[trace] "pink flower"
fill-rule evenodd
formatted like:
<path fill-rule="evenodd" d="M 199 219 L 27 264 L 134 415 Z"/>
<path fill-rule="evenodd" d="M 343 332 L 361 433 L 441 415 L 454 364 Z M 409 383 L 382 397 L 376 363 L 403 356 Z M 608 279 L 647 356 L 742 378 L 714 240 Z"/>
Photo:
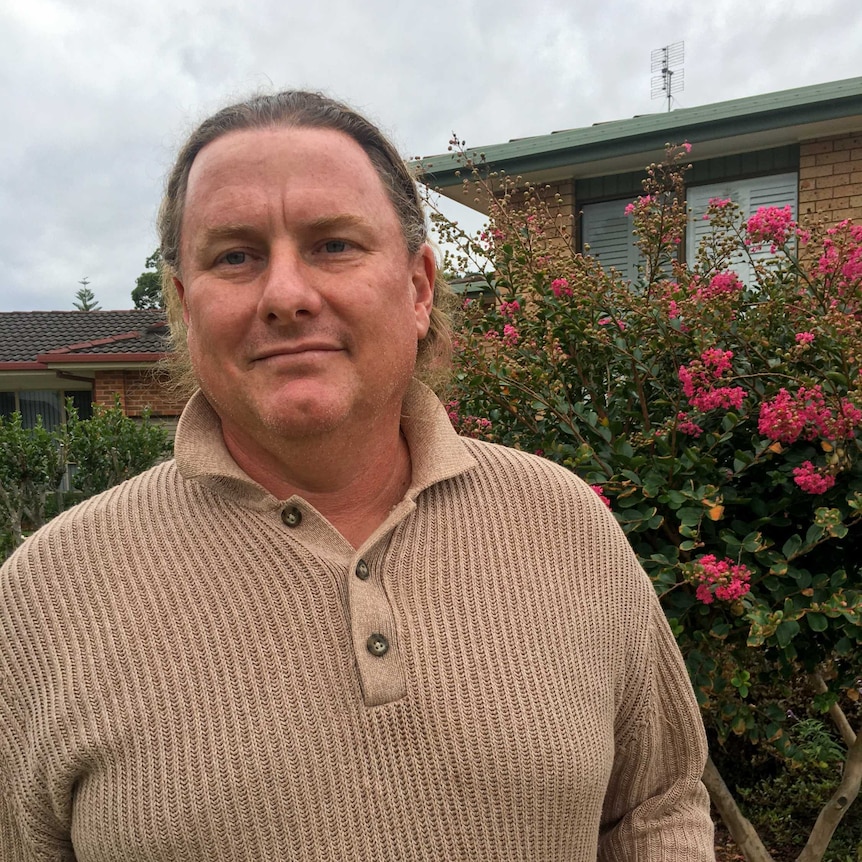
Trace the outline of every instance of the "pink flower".
<path fill-rule="evenodd" d="M 682 146 L 686 153 L 690 153 L 692 149 L 692 145 L 688 141 L 684 141 L 682 145 Z"/>
<path fill-rule="evenodd" d="M 556 298 L 560 298 L 564 296 L 568 297 L 572 297 L 572 290 L 569 286 L 569 282 L 564 278 L 553 279 L 551 284 L 551 288 Z"/>
<path fill-rule="evenodd" d="M 700 300 L 705 302 L 723 296 L 730 296 L 737 295 L 743 291 L 744 286 L 736 273 L 729 271 L 714 274 L 706 286 L 698 286 L 695 292 L 695 296 Z"/>
<path fill-rule="evenodd" d="M 799 344 L 809 344 L 813 342 L 815 338 L 814 334 L 810 332 L 801 332 L 795 334 L 795 341 Z"/>
<path fill-rule="evenodd" d="M 611 508 L 611 504 L 609 499 L 603 494 L 603 487 L 600 485 L 590 485 L 591 489 L 596 493 L 604 504 L 609 508 Z"/>
<path fill-rule="evenodd" d="M 732 351 L 724 351 L 718 348 L 710 348 L 702 353 L 700 359 L 679 368 L 678 374 L 683 390 L 693 408 L 702 413 L 717 409 L 740 409 L 745 397 L 745 391 L 742 387 L 720 386 L 715 385 L 731 372 Z"/>
<path fill-rule="evenodd" d="M 783 387 L 771 401 L 764 401 L 761 405 L 758 423 L 758 429 L 761 434 L 771 440 L 789 444 L 795 442 L 799 437 L 805 425 L 805 420 L 799 413 L 794 399 Z"/>
<path fill-rule="evenodd" d="M 708 605 L 714 602 L 713 594 L 709 587 L 705 584 L 702 584 L 696 588 L 696 598 L 703 603 Z"/>
<path fill-rule="evenodd" d="M 627 217 L 635 214 L 639 210 L 645 209 L 653 200 L 651 195 L 643 195 L 638 198 L 626 206 L 624 212 Z"/>
<path fill-rule="evenodd" d="M 732 199 L 730 198 L 722 199 L 724 198 L 711 198 L 708 203 L 710 208 L 719 209 L 724 209 L 732 204 Z"/>
<path fill-rule="evenodd" d="M 613 323 L 613 319 L 610 317 L 603 317 L 596 322 L 600 326 L 605 326 L 609 325 Z M 623 321 L 617 321 L 617 325 L 620 330 L 624 330 L 627 328 L 627 324 Z"/>
<path fill-rule="evenodd" d="M 733 357 L 733 352 L 729 350 L 723 351 L 717 348 L 710 348 L 702 353 L 701 360 L 706 366 L 712 369 L 713 376 L 717 379 L 721 377 L 724 373 L 731 370 L 731 361 Z"/>
<path fill-rule="evenodd" d="M 456 431 L 463 436 L 474 437 L 481 437 L 487 434 L 491 427 L 491 423 L 489 419 L 468 415 L 463 417 L 460 413 L 460 407 L 458 401 L 449 401 L 445 405 L 449 419 Z"/>
<path fill-rule="evenodd" d="M 784 245 L 795 232 L 796 225 L 793 219 L 792 210 L 789 205 L 783 208 L 773 207 L 761 207 L 747 220 L 746 227 L 748 237 L 746 241 L 748 244 L 764 242 L 770 244 L 773 253 L 777 246 Z"/>
<path fill-rule="evenodd" d="M 510 324 L 505 324 L 503 331 L 503 341 L 510 346 L 516 346 L 520 339 L 520 335 L 516 327 Z"/>
<path fill-rule="evenodd" d="M 840 398 L 836 414 L 827 406 L 820 385 L 808 388 L 800 387 L 794 397 L 783 388 L 770 400 L 762 403 L 758 423 L 758 431 L 769 439 L 790 444 L 802 437 L 810 442 L 820 436 L 831 440 L 848 439 L 854 435 L 856 428 L 862 425 L 862 411 L 847 398 Z"/>
<path fill-rule="evenodd" d="M 701 412 L 706 412 L 718 409 L 740 409 L 745 397 L 745 391 L 740 387 L 719 387 L 714 389 L 697 393 L 689 401 L 695 409 Z"/>
<path fill-rule="evenodd" d="M 504 301 L 500 303 L 500 311 L 503 316 L 514 317 L 514 315 L 520 311 L 520 303 L 515 299 L 514 301 L 508 302 Z"/>
<path fill-rule="evenodd" d="M 852 225 L 849 220 L 845 220 L 827 230 L 827 235 L 823 242 L 823 251 L 815 267 L 815 272 L 838 289 L 839 296 L 843 294 L 846 290 L 858 284 L 862 277 L 862 225 Z"/>
<path fill-rule="evenodd" d="M 848 439 L 853 436 L 856 428 L 862 426 L 862 410 L 858 409 L 848 398 L 842 398 L 839 407 L 839 415 L 823 428 L 830 439 Z"/>
<path fill-rule="evenodd" d="M 677 416 L 677 428 L 681 433 L 695 437 L 699 437 L 703 433 L 703 429 L 690 419 L 688 414 L 684 412 L 680 412 Z"/>
<path fill-rule="evenodd" d="M 744 564 L 736 564 L 729 558 L 719 561 L 712 553 L 701 557 L 693 563 L 688 579 L 697 585 L 696 598 L 705 604 L 712 604 L 715 598 L 724 601 L 734 601 L 746 595 L 750 590 L 751 571 Z"/>
<path fill-rule="evenodd" d="M 794 468 L 793 472 L 794 482 L 803 490 L 811 494 L 822 494 L 834 486 L 836 481 L 834 476 L 824 472 L 813 465 L 811 461 L 805 461 L 800 467 Z"/>

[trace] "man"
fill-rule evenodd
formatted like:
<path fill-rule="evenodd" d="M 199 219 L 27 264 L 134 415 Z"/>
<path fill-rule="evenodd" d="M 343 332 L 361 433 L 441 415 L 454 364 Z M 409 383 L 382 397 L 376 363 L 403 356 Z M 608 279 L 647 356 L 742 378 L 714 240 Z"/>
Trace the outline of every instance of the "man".
<path fill-rule="evenodd" d="M 615 522 L 593 492 L 563 469 L 529 455 L 456 437 L 438 400 L 413 375 L 439 364 L 447 334 L 434 300 L 435 266 L 416 189 L 397 154 L 376 128 L 344 106 L 313 93 L 286 93 L 230 107 L 204 122 L 178 154 L 159 220 L 174 340 L 199 385 L 179 423 L 175 459 L 66 513 L 30 540 L 5 566 L 1 579 L 0 856 L 4 860 L 160 860 L 640 860 L 695 862 L 713 858 L 707 800 L 700 778 L 706 756 L 702 728 L 682 662 L 652 590 Z"/>

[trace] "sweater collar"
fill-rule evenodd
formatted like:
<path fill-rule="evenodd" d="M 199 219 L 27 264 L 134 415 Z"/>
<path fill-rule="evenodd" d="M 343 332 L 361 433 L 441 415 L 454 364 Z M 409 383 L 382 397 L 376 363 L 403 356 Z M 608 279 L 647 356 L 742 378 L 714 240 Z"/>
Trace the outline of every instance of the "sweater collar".
<path fill-rule="evenodd" d="M 223 440 L 220 418 L 199 389 L 192 396 L 180 417 L 175 440 L 175 460 L 183 479 L 196 481 L 221 495 L 254 509 L 271 510 L 284 504 L 247 475 L 232 458 Z M 423 384 L 414 379 L 405 396 L 402 409 L 401 428 L 409 447 L 412 467 L 412 480 L 404 500 L 414 501 L 423 490 L 471 469 L 477 464 L 464 442 L 453 429 L 445 409 L 435 394 Z"/>

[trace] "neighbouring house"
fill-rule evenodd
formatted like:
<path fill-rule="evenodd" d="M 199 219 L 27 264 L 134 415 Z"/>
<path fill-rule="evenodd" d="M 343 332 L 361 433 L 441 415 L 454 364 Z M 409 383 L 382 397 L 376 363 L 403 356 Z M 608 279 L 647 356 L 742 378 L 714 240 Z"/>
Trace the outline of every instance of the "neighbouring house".
<path fill-rule="evenodd" d="M 25 425 L 32 426 L 39 415 L 46 427 L 52 428 L 63 422 L 66 398 L 71 398 L 81 417 L 90 416 L 93 404 L 112 406 L 117 398 L 126 415 L 139 418 L 146 409 L 173 432 L 183 404 L 166 385 L 166 375 L 159 364 L 166 354 L 167 326 L 163 310 L 157 310 L 0 312 L 0 416 L 20 411 Z"/>
<path fill-rule="evenodd" d="M 760 206 L 790 206 L 797 219 L 818 216 L 834 222 L 848 218 L 862 220 L 862 81 L 862 77 L 605 123 L 475 148 L 489 166 L 535 186 L 549 186 L 549 200 L 557 199 L 564 215 L 574 216 L 573 238 L 579 251 L 588 245 L 590 253 L 630 278 L 637 276 L 638 253 L 632 238 L 632 220 L 625 212 L 626 204 L 640 193 L 645 165 L 662 160 L 665 144 L 690 142 L 692 168 L 687 175 L 687 200 L 691 220 L 683 255 L 693 260 L 704 210 L 711 198 L 732 198 L 748 216 Z M 463 179 L 454 153 L 424 158 L 417 163 L 424 183 L 467 206 L 487 213 L 487 203 L 463 193 Z"/>

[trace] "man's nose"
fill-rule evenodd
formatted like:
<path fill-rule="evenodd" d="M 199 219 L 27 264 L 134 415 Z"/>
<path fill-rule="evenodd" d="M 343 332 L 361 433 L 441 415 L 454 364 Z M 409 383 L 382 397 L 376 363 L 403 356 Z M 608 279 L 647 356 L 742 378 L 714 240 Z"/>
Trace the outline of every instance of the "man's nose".
<path fill-rule="evenodd" d="M 315 272 L 314 267 L 294 248 L 288 246 L 271 249 L 259 303 L 259 315 L 270 323 L 281 320 L 288 322 L 304 317 L 313 317 L 319 313 L 323 303 L 317 282 L 319 274 Z"/>

